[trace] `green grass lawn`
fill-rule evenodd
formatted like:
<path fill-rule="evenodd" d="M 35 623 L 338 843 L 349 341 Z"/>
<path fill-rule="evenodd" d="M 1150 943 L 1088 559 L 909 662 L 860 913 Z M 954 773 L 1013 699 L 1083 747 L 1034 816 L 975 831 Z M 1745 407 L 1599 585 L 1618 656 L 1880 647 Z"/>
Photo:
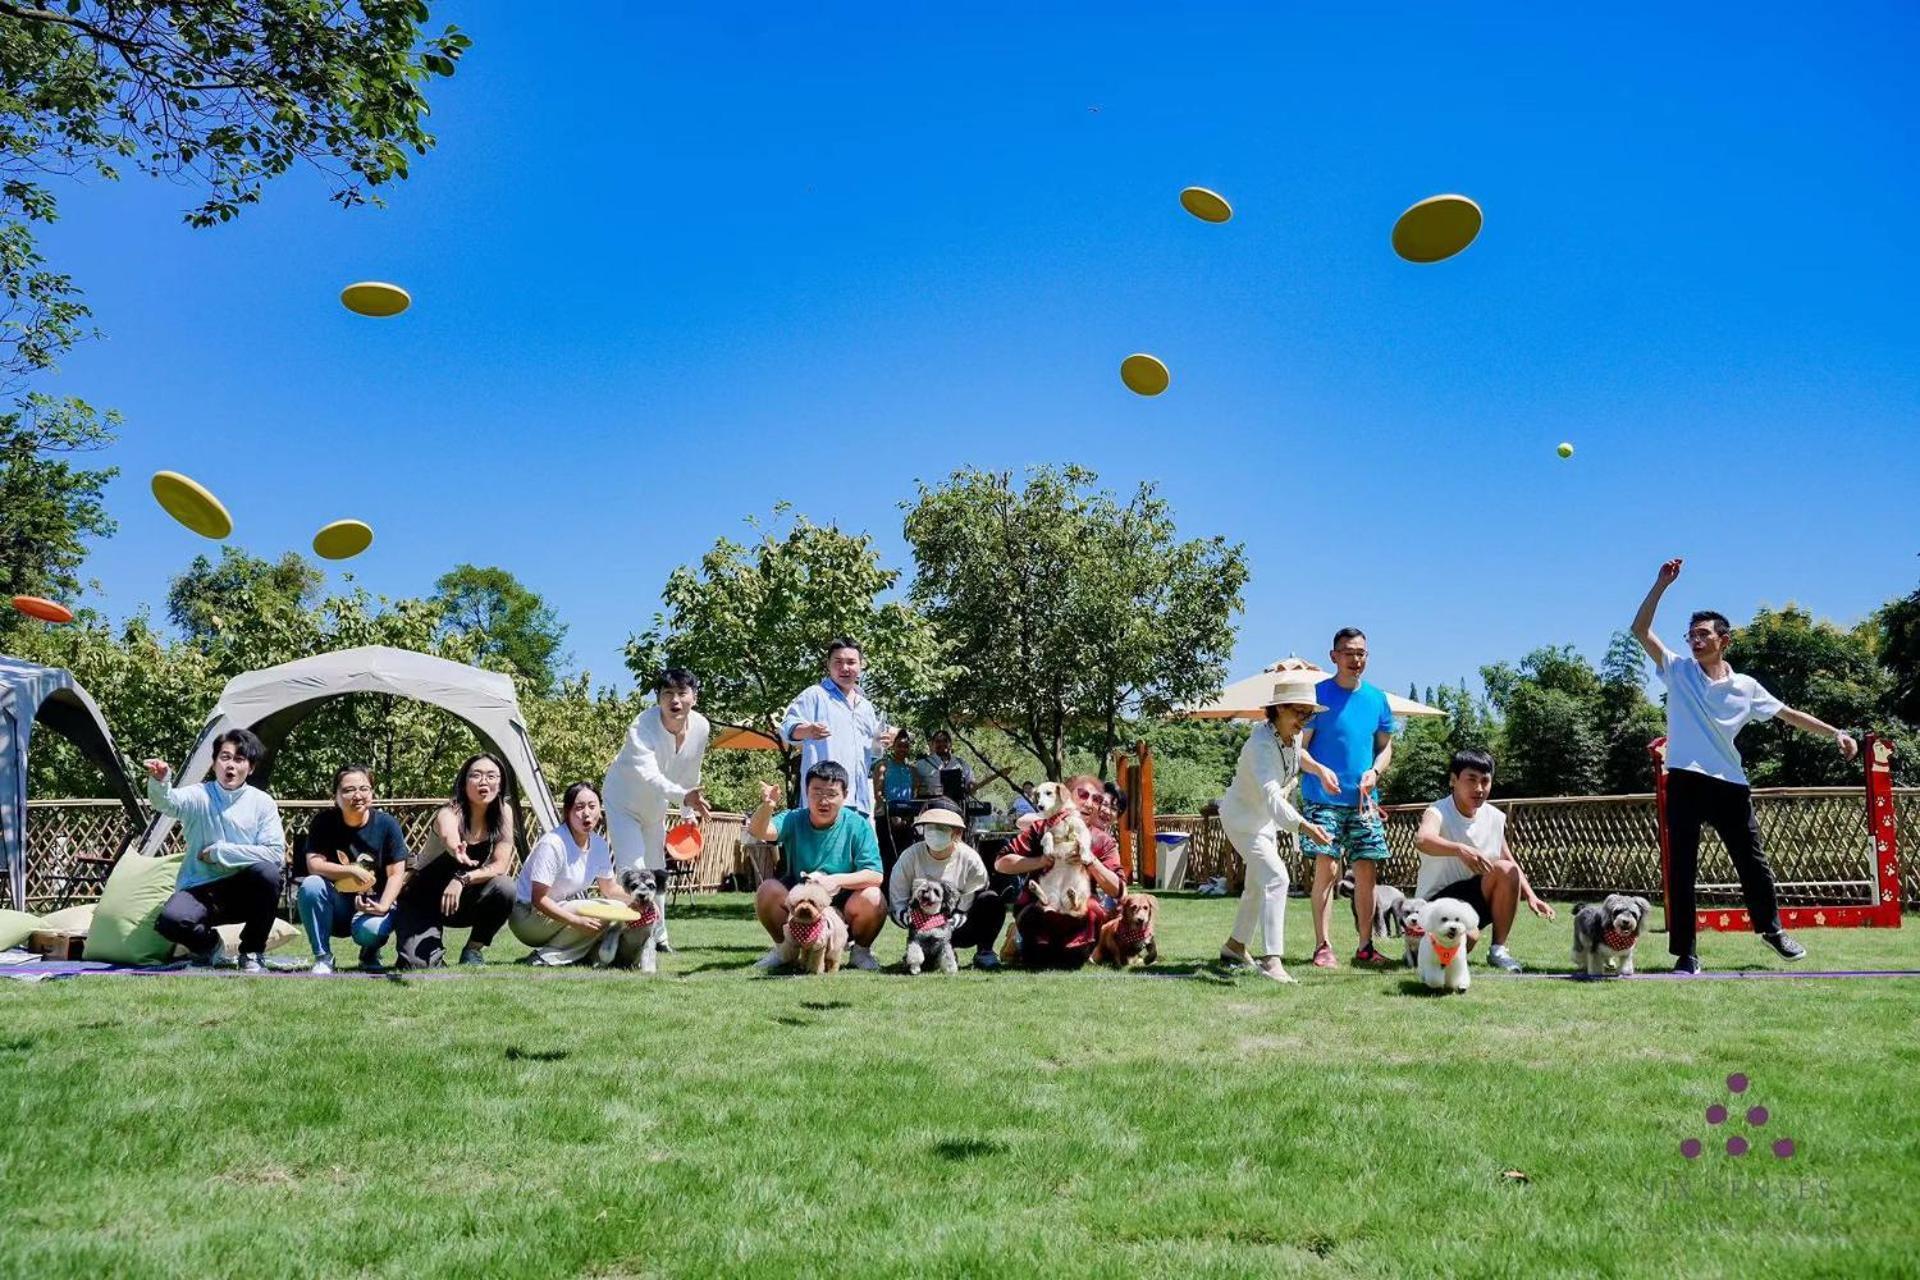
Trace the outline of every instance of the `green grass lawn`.
<path fill-rule="evenodd" d="M 484 973 L 408 980 L 116 976 L 0 986 L 0 1276 L 999 1276 L 1913 1276 L 1920 1267 L 1920 980 L 1582 983 L 1509 979 L 1477 965 L 1470 994 L 1434 999 L 1394 974 L 1311 971 L 1305 904 L 1295 902 L 1288 949 L 1300 986 L 1225 975 L 1208 964 L 1231 919 L 1232 903 L 1170 895 L 1162 915 L 1163 973 L 756 976 L 743 969 L 765 946 L 743 897 L 708 899 L 676 916 L 677 955 L 660 975 L 528 971 L 505 934 Z M 1810 968 L 1920 967 L 1920 929 L 1807 933 Z M 1566 968 L 1566 915 L 1557 926 L 1526 921 L 1513 942 L 1521 960 Z M 1708 967 L 1779 965 L 1750 935 L 1707 935 Z M 1754 1133 L 1754 1155 L 1720 1153 L 1727 1133 Z M 1731 1100 L 1735 1118 L 1715 1129 L 1705 1109 Z M 1752 1077 L 1746 1097 L 1728 1098 L 1731 1072 Z M 1687 1136 L 1710 1140 L 1698 1161 L 1680 1155 Z M 890 928 L 877 951 L 895 960 L 903 939 Z M 1756 1102 L 1772 1113 L 1758 1132 L 1743 1117 Z M 1782 1136 L 1798 1145 L 1783 1161 L 1767 1145 Z M 1641 952 L 1665 970 L 1662 937 Z M 1335 936 L 1351 951 L 1344 903 Z"/>

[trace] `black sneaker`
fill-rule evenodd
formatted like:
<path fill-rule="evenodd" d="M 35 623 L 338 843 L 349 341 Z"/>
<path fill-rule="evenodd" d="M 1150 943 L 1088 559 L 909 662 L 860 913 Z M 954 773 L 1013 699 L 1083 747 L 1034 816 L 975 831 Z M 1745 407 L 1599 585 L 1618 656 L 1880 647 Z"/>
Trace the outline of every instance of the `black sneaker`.
<path fill-rule="evenodd" d="M 1699 975 L 1702 971 L 1702 967 L 1697 955 L 1686 955 L 1677 958 L 1674 963 L 1672 972 L 1679 975 Z"/>
<path fill-rule="evenodd" d="M 1794 961 L 1802 959 L 1806 954 L 1806 949 L 1789 935 L 1782 931 L 1759 934 L 1764 942 L 1785 960 Z"/>

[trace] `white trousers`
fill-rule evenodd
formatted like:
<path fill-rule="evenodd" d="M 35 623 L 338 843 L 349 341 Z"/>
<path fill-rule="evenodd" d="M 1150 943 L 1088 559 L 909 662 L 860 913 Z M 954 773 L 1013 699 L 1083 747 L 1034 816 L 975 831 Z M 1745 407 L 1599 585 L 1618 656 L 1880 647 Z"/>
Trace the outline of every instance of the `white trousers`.
<path fill-rule="evenodd" d="M 1283 952 L 1286 904 L 1291 877 L 1279 846 L 1280 828 L 1271 822 L 1253 830 L 1224 823 L 1223 831 L 1245 864 L 1247 873 L 1231 936 L 1256 956 L 1279 956 Z M 1253 946 L 1256 927 L 1263 944 Z"/>
<path fill-rule="evenodd" d="M 657 872 L 665 869 L 665 838 L 667 827 L 664 818 L 648 821 L 629 810 L 610 805 L 605 811 L 605 820 L 616 872 L 622 872 L 638 865 Z"/>

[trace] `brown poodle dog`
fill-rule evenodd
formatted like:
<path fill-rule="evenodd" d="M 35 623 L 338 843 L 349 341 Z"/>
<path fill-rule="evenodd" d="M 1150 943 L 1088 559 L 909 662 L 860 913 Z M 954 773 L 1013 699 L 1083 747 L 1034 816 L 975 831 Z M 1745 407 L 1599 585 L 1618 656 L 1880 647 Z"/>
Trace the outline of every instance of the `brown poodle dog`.
<path fill-rule="evenodd" d="M 1097 963 L 1108 963 L 1120 968 L 1157 963 L 1158 955 L 1154 932 L 1158 907 L 1157 899 L 1147 893 L 1133 892 L 1121 898 L 1115 918 L 1102 925 L 1092 959 Z"/>
<path fill-rule="evenodd" d="M 786 902 L 788 914 L 782 940 L 782 964 L 802 966 L 808 973 L 836 973 L 850 945 L 847 924 L 832 906 L 832 893 L 825 885 L 805 880 L 789 890 Z"/>

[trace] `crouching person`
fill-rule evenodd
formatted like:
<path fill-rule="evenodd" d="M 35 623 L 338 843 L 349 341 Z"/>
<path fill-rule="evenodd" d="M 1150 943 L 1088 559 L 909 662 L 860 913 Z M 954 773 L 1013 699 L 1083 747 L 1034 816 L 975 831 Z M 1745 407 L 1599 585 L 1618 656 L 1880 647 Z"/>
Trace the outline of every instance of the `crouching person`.
<path fill-rule="evenodd" d="M 516 895 L 509 873 L 514 847 L 515 814 L 504 798 L 504 765 L 489 753 L 466 760 L 457 776 L 452 800 L 437 812 L 430 832 L 401 892 L 396 926 L 398 962 L 404 969 L 444 964 L 444 929 L 466 927 L 472 931 L 459 959 L 462 965 L 483 965 L 486 949 L 507 919 Z"/>
<path fill-rule="evenodd" d="M 873 821 L 847 804 L 850 781 L 846 768 L 831 760 L 816 763 L 805 775 L 805 808 L 790 810 L 773 819 L 779 788 L 762 783 L 763 800 L 750 819 L 749 830 L 756 840 L 781 846 L 782 875 L 762 881 L 756 893 L 756 914 L 775 944 L 756 967 L 774 969 L 783 964 L 788 892 L 807 879 L 824 885 L 832 897 L 832 909 L 840 915 L 848 928 L 852 966 L 866 971 L 879 968 L 869 948 L 887 921 L 879 849 Z"/>
<path fill-rule="evenodd" d="M 1415 843 L 1421 857 L 1416 896 L 1430 903 L 1447 897 L 1470 905 L 1481 928 L 1492 925 L 1493 941 L 1488 958 L 1489 965 L 1508 972 L 1522 972 L 1522 964 L 1507 951 L 1507 939 L 1521 901 L 1534 915 L 1552 921 L 1556 910 L 1537 896 L 1505 838 L 1505 815 L 1489 803 L 1495 767 L 1493 757 L 1481 749 L 1464 749 L 1453 754 L 1449 768 L 1449 793 L 1423 812 Z"/>
<path fill-rule="evenodd" d="M 335 807 L 316 815 L 303 840 L 297 867 L 305 873 L 297 891 L 298 912 L 313 954 L 312 972 L 325 975 L 334 971 L 331 938 L 351 936 L 359 946 L 359 963 L 362 970 L 379 971 L 381 948 L 395 927 L 394 907 L 405 881 L 409 851 L 399 824 L 389 813 L 375 809 L 373 772 L 365 765 L 349 765 L 337 771 L 334 786 Z"/>
<path fill-rule="evenodd" d="M 565 789 L 563 827 L 547 833 L 532 847 L 520 873 L 509 925 L 515 937 L 532 949 L 531 961 L 537 965 L 564 966 L 590 959 L 595 968 L 611 964 L 632 965 L 641 954 L 648 937 L 661 922 L 651 874 L 638 869 L 635 879 L 638 897 L 621 888 L 615 877 L 611 848 L 595 830 L 602 817 L 601 797 L 589 783 L 577 782 Z M 579 908 L 596 897 L 633 908 L 642 918 L 632 922 L 611 922 L 582 914 Z"/>
<path fill-rule="evenodd" d="M 1006 908 L 998 893 L 989 887 L 989 877 L 980 855 L 960 838 L 966 827 L 958 806 L 948 799 L 930 800 L 912 822 L 918 840 L 901 851 L 887 883 L 890 917 L 912 937 L 916 924 L 913 890 L 916 881 L 929 880 L 946 887 L 955 912 L 963 919 L 947 941 L 957 956 L 966 947 L 975 947 L 974 966 L 988 971 L 1000 966 L 992 948 L 1005 921 Z"/>
<path fill-rule="evenodd" d="M 214 780 L 186 788 L 169 788 L 170 766 L 158 759 L 146 760 L 149 801 L 155 809 L 180 821 L 186 850 L 174 892 L 165 903 L 154 927 L 160 936 L 184 948 L 199 964 L 220 965 L 228 960 L 214 925 L 240 923 L 239 966 L 244 973 L 264 973 L 264 953 L 278 902 L 286 853 L 282 823 L 273 799 L 246 783 L 251 771 L 264 754 L 263 744 L 252 732 L 238 728 L 221 735 L 215 745 Z"/>
<path fill-rule="evenodd" d="M 1086 964 L 1097 944 L 1100 928 L 1111 916 L 1124 887 L 1117 843 L 1109 830 L 1112 821 L 1111 802 L 1100 779 L 1081 774 L 1064 782 L 1092 838 L 1093 861 L 1085 867 L 1093 894 L 1083 915 L 1054 911 L 1040 904 L 1031 882 L 1053 868 L 1054 859 L 1044 853 L 1046 831 L 1052 819 L 1038 819 L 1028 822 L 996 861 L 995 868 L 1003 874 L 1024 877 L 1016 904 L 1015 922 L 1002 953 L 1002 960 L 1017 960 L 1026 968 L 1078 969 Z"/>

